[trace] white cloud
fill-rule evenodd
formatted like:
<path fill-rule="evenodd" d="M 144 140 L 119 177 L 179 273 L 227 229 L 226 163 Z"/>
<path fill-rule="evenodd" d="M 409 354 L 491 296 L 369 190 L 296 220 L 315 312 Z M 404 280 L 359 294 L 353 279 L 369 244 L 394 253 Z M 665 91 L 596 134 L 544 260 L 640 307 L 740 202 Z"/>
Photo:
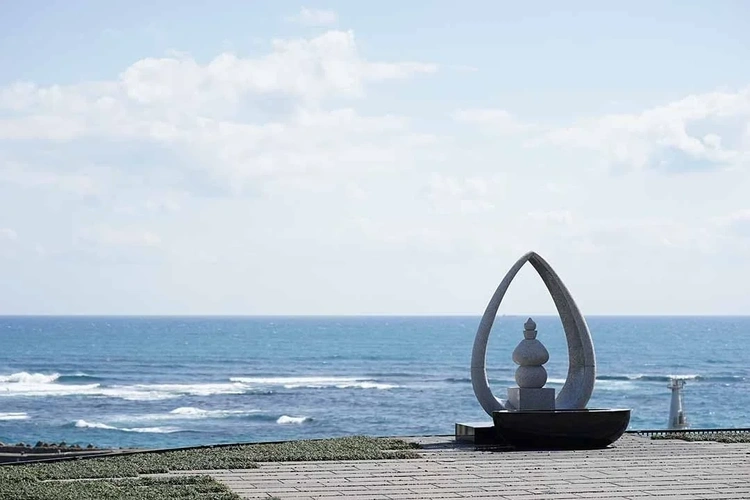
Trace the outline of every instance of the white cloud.
<path fill-rule="evenodd" d="M 715 222 L 718 226 L 723 228 L 731 234 L 743 239 L 747 238 L 750 242 L 750 209 L 741 209 L 729 214 L 721 216 L 716 218 Z"/>
<path fill-rule="evenodd" d="M 391 114 L 364 116 L 350 107 L 329 107 L 329 99 L 355 99 L 364 95 L 367 85 L 436 71 L 437 66 L 428 63 L 367 61 L 359 53 L 352 31 L 330 31 L 310 39 L 274 40 L 269 54 L 251 59 L 224 52 L 204 65 L 185 55 L 141 59 L 124 70 L 117 80 L 73 85 L 41 87 L 31 83 L 18 83 L 0 88 L 0 109 L 7 112 L 0 120 L 0 139 L 12 141 L 40 140 L 65 145 L 94 140 L 131 141 L 129 151 L 157 146 L 170 155 L 161 169 L 175 168 L 181 176 L 205 175 L 236 193 L 274 176 L 307 175 L 316 172 L 378 168 L 409 158 L 411 149 L 424 147 L 431 141 L 430 136 L 409 131 L 407 119 Z M 0 181 L 39 186 L 56 185 L 68 190 L 96 191 L 95 180 L 76 165 L 65 170 L 64 159 L 56 168 L 40 171 L 12 168 L 0 173 Z M 263 120 L 263 107 L 274 102 L 278 97 L 279 109 Z"/>
<path fill-rule="evenodd" d="M 89 173 L 80 172 L 60 173 L 53 171 L 46 171 L 35 170 L 37 167 L 8 162 L 4 165 L 0 162 L 0 184 L 7 183 L 18 187 L 35 188 L 45 188 L 80 196 L 95 196 L 101 194 L 106 188 Z"/>
<path fill-rule="evenodd" d="M 360 57 L 352 31 L 330 31 L 312 39 L 278 40 L 273 42 L 271 54 L 258 58 L 242 58 L 230 53 L 221 54 L 206 64 L 200 64 L 188 56 L 143 59 L 132 64 L 115 81 L 62 86 L 40 87 L 31 83 L 17 83 L 0 89 L 0 108 L 10 112 L 10 117 L 0 118 L 0 139 L 17 140 L 39 139 L 64 142 L 79 138 L 112 137 L 119 139 L 143 139 L 168 144 L 184 139 L 187 132 L 199 133 L 211 119 L 249 124 L 239 111 L 253 104 L 266 104 L 269 96 L 290 99 L 287 106 L 293 109 L 300 106 L 318 108 L 321 100 L 328 98 L 354 98 L 363 96 L 366 84 L 410 77 L 422 73 L 433 73 L 438 68 L 433 64 L 410 62 L 370 62 Z"/>
<path fill-rule="evenodd" d="M 475 125 L 489 131 L 501 134 L 509 134 L 533 130 L 534 126 L 530 124 L 520 122 L 512 114 L 505 110 L 497 108 L 468 108 L 455 111 L 452 116 L 457 122 Z"/>
<path fill-rule="evenodd" d="M 600 154 L 607 165 L 635 170 L 652 169 L 672 171 L 698 170 L 712 168 L 747 166 L 750 162 L 750 144 L 739 136 L 738 131 L 750 123 L 750 87 L 733 92 L 726 91 L 692 95 L 666 105 L 655 107 L 639 113 L 607 115 L 579 122 L 569 127 L 557 128 L 548 132 L 545 137 L 531 141 L 529 145 L 550 144 L 560 147 L 589 150 Z"/>
<path fill-rule="evenodd" d="M 573 217 L 570 211 L 566 210 L 553 210 L 549 211 L 532 211 L 527 214 L 527 217 L 532 221 L 550 224 L 554 224 L 571 225 L 573 222 Z"/>
<path fill-rule="evenodd" d="M 694 224 L 686 224 L 678 220 L 661 218 L 653 218 L 651 219 L 623 220 L 602 220 L 594 224 L 588 231 L 594 240 L 603 245 L 613 247 L 626 245 L 631 246 L 664 247 L 699 250 L 709 252 L 719 249 L 715 228 L 699 221 Z"/>
<path fill-rule="evenodd" d="M 132 215 L 165 213 L 172 214 L 179 212 L 182 208 L 189 200 L 189 194 L 183 191 L 178 191 L 173 189 L 155 190 L 148 190 L 144 193 L 127 193 L 130 195 L 124 203 L 116 203 L 114 206 L 114 211 L 119 213 Z"/>
<path fill-rule="evenodd" d="M 210 171 L 221 179 L 225 179 L 235 192 L 241 192 L 255 182 L 272 177 L 322 175 L 334 172 L 348 174 L 370 170 L 390 169 L 409 161 L 410 151 L 423 148 L 422 137 L 409 132 L 404 119 L 392 116 L 367 117 L 359 115 L 350 108 L 330 111 L 300 111 L 283 123 L 271 123 L 259 126 L 233 122 L 205 121 L 200 129 L 192 131 L 186 141 Z"/>
<path fill-rule="evenodd" d="M 31 83 L 19 82 L 0 89 L 0 108 L 21 115 L 0 121 L 0 137 L 18 139 L 36 137 L 63 140 L 87 134 L 146 135 L 150 137 L 170 137 L 170 127 L 180 124 L 195 113 L 212 118 L 236 115 L 241 100 L 253 96 L 281 95 L 301 99 L 306 103 L 330 97 L 361 97 L 367 83 L 399 79 L 437 71 L 437 65 L 429 63 L 368 61 L 360 56 L 352 31 L 330 31 L 310 39 L 274 39 L 269 54 L 256 58 L 243 58 L 231 53 L 220 54 L 204 65 L 187 55 L 178 53 L 169 57 L 140 59 L 124 70 L 117 80 L 73 85 L 41 87 Z M 103 124 L 97 120 L 106 120 L 106 130 L 95 130 Z"/>
<path fill-rule="evenodd" d="M 486 212 L 494 210 L 495 206 L 495 200 L 502 196 L 504 188 L 504 177 L 500 174 L 489 177 L 474 176 L 462 178 L 438 173 L 432 173 L 428 181 L 428 188 L 427 197 L 439 212 L 456 212 L 466 214 Z"/>
<path fill-rule="evenodd" d="M 126 247 L 157 248 L 161 245 L 162 241 L 160 236 L 152 231 L 136 227 L 118 227 L 100 226 L 82 230 L 79 234 L 79 240 L 85 243 L 94 244 L 106 247 Z"/>
<path fill-rule="evenodd" d="M 0 216 L 3 276 L 13 272 L 17 283 L 33 283 L 33 273 L 65 284 L 74 272 L 90 290 L 101 290 L 102 296 L 88 300 L 59 296 L 55 307 L 64 312 L 91 310 L 140 313 L 143 302 L 120 300 L 105 284 L 130 282 L 134 297 L 155 289 L 153 312 L 245 313 L 478 312 L 496 282 L 486 269 L 503 269 L 526 250 L 537 249 L 568 277 L 589 281 L 601 312 L 638 312 L 628 298 L 637 295 L 646 305 L 668 299 L 681 304 L 689 287 L 670 286 L 683 276 L 680 266 L 710 269 L 724 265 L 720 255 L 750 251 L 749 176 L 750 126 L 747 90 L 706 93 L 634 112 L 569 119 L 580 102 L 525 110 L 510 87 L 507 98 L 515 111 L 483 106 L 483 95 L 459 96 L 450 92 L 475 75 L 453 72 L 446 79 L 431 62 L 369 59 L 351 31 L 332 30 L 312 37 L 272 40 L 265 51 L 249 56 L 226 51 L 207 57 L 174 52 L 125 62 L 105 80 L 61 85 L 17 82 L 0 88 Z M 650 267 L 665 270 L 647 291 L 627 270 Z M 713 290 L 739 271 L 719 269 L 705 284 Z M 429 92 L 401 82 L 428 75 Z M 662 175 L 682 168 L 705 169 L 692 175 Z M 613 283 L 611 297 L 601 293 L 602 282 Z M 6 230 L 23 227 L 22 238 Z M 471 104 L 459 110 L 454 98 Z M 144 272 L 139 264 L 159 264 Z M 711 307 L 725 307 L 717 298 Z"/>
<path fill-rule="evenodd" d="M 290 18 L 290 20 L 299 24 L 307 26 L 327 26 L 335 24 L 338 20 L 338 17 L 335 11 L 318 9 L 311 9 L 303 6 L 297 15 Z"/>
<path fill-rule="evenodd" d="M 457 122 L 474 126 L 487 133 L 510 136 L 524 132 L 528 138 L 524 144 L 529 147 L 551 146 L 562 149 L 595 153 L 598 163 L 619 169 L 645 170 L 650 169 L 671 172 L 692 171 L 716 168 L 747 167 L 750 163 L 750 87 L 734 91 L 721 91 L 690 95 L 677 101 L 635 113 L 610 114 L 577 121 L 568 126 L 544 126 L 519 120 L 506 110 L 498 108 L 467 108 L 454 111 L 451 117 Z"/>
<path fill-rule="evenodd" d="M 18 239 L 18 237 L 16 231 L 10 228 L 0 228 L 0 239 L 6 239 L 4 240 L 14 241 Z"/>
<path fill-rule="evenodd" d="M 357 221 L 358 228 L 369 241 L 369 245 L 382 246 L 389 249 L 411 249 L 419 252 L 426 248 L 442 252 L 450 252 L 454 250 L 458 239 L 443 227 L 436 227 L 431 224 L 401 224 L 397 225 L 385 223 L 381 221 L 368 218 L 362 218 Z"/>
<path fill-rule="evenodd" d="M 727 218 L 718 219 L 707 216 L 697 220 L 684 221 L 677 217 L 649 217 L 628 219 L 607 217 L 591 217 L 581 220 L 575 219 L 569 211 L 553 211 L 551 212 L 533 212 L 528 215 L 530 219 L 557 230 L 557 236 L 568 244 L 572 244 L 580 249 L 590 251 L 605 251 L 611 255 L 623 255 L 623 251 L 634 252 L 640 249 L 659 249 L 677 252 L 675 255 L 692 252 L 698 252 L 704 254 L 717 254 L 734 247 L 735 234 L 726 230 L 726 224 L 719 222 Z"/>

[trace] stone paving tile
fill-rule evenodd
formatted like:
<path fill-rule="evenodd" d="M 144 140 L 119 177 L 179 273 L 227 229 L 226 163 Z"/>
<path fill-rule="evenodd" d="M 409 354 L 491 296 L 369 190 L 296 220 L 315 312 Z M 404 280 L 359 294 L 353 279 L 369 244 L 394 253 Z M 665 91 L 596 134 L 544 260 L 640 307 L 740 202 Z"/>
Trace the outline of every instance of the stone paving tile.
<path fill-rule="evenodd" d="M 394 500 L 416 500 L 423 499 L 424 495 L 420 493 L 397 493 L 393 494 L 388 494 L 389 499 Z M 435 491 L 437 492 L 431 494 L 430 498 L 435 500 L 446 499 L 467 498 L 452 492 L 445 493 L 440 491 Z"/>
<path fill-rule="evenodd" d="M 529 500 L 533 498 L 564 500 L 587 498 L 631 499 L 660 498 L 702 498 L 708 500 L 733 500 L 750 498 L 750 474 L 742 471 L 750 471 L 750 445 L 704 442 L 656 441 L 627 434 L 611 448 L 603 450 L 541 452 L 498 452 L 476 451 L 471 448 L 449 446 L 447 438 L 418 439 L 432 447 L 421 451 L 422 459 L 351 462 L 305 462 L 262 464 L 258 469 L 222 471 L 203 471 L 225 484 L 244 498 L 266 498 L 272 494 L 284 500 L 334 500 L 339 497 L 357 500 L 404 500 L 461 498 Z"/>

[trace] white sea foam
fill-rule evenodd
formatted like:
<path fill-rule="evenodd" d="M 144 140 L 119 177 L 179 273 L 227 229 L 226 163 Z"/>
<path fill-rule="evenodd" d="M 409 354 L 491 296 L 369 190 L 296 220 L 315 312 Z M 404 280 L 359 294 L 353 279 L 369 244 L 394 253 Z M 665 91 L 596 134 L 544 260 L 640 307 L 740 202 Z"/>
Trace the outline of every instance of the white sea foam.
<path fill-rule="evenodd" d="M 153 384 L 128 386 L 138 391 L 156 392 L 166 394 L 183 395 L 206 396 L 221 394 L 241 394 L 247 391 L 248 387 L 243 384 L 232 381 L 232 383 L 210 383 L 188 384 Z"/>
<path fill-rule="evenodd" d="M 30 384 L 47 384 L 59 379 L 60 375 L 59 373 L 48 374 L 36 373 L 29 373 L 24 371 L 11 374 L 12 375 L 0 375 L 0 384 L 7 383 Z"/>
<path fill-rule="evenodd" d="M 74 425 L 78 428 L 86 428 L 127 432 L 142 433 L 169 433 L 180 432 L 181 429 L 174 427 L 147 427 L 125 428 L 121 428 L 98 422 L 90 422 L 83 420 L 77 420 Z"/>
<path fill-rule="evenodd" d="M 192 407 L 181 407 L 173 410 L 169 413 L 172 418 L 191 419 L 208 419 L 225 418 L 248 415 L 251 414 L 256 413 L 260 410 L 208 410 Z"/>
<path fill-rule="evenodd" d="M 222 409 L 212 410 L 208 410 L 192 407 L 180 407 L 166 413 L 162 413 L 135 415 L 120 415 L 108 418 L 118 422 L 134 422 L 155 421 L 178 420 L 220 419 L 227 418 L 240 417 L 261 412 L 255 409 L 247 410 L 229 410 Z"/>
<path fill-rule="evenodd" d="M 125 432 L 146 433 L 168 434 L 172 433 L 181 432 L 182 429 L 175 427 L 145 427 L 141 428 L 129 428 L 119 429 Z"/>
<path fill-rule="evenodd" d="M 116 427 L 105 424 L 96 422 L 90 422 L 83 420 L 77 420 L 74 425 L 78 428 L 90 428 L 97 429 L 116 430 L 120 430 Z"/>
<path fill-rule="evenodd" d="M 304 416 L 302 417 L 298 417 L 283 415 L 276 420 L 277 424 L 285 425 L 290 424 L 301 424 L 307 422 L 312 421 L 312 418 Z"/>
<path fill-rule="evenodd" d="M 392 389 L 398 387 L 397 385 L 367 381 L 358 381 L 358 382 L 338 384 L 335 386 L 338 388 L 351 388 L 372 389 L 385 390 Z"/>
<path fill-rule="evenodd" d="M 62 396 L 82 394 L 88 394 L 95 391 L 99 388 L 99 384 L 70 385 L 58 383 L 60 377 L 59 373 L 46 374 L 40 373 L 17 372 L 9 375 L 0 375 L 0 397 L 4 396 L 8 397 L 29 396 Z"/>
<path fill-rule="evenodd" d="M 561 378 L 548 378 L 547 381 L 547 383 L 554 384 L 558 384 L 560 385 L 564 384 L 566 380 Z"/>
<path fill-rule="evenodd" d="M 140 401 L 166 399 L 179 396 L 179 394 L 172 394 L 129 387 L 103 387 L 99 384 L 82 384 L 36 383 L 25 383 L 15 382 L 13 383 L 0 383 L 0 397 L 58 397 L 78 395 L 108 397 Z"/>
<path fill-rule="evenodd" d="M 148 401 L 172 399 L 188 395 L 193 396 L 204 396 L 238 394 L 242 394 L 248 391 L 249 387 L 241 383 L 234 382 L 230 383 L 208 383 L 186 384 L 141 384 L 125 386 L 116 386 L 101 388 L 97 391 L 93 391 L 93 395 L 97 395 L 134 401 Z"/>
<path fill-rule="evenodd" d="M 97 395 L 134 401 L 149 401 L 173 399 L 188 395 L 197 396 L 240 394 L 247 392 L 248 387 L 239 383 L 200 383 L 196 384 L 141 384 L 125 386 L 115 386 L 102 388 L 98 391 L 94 391 L 93 395 Z"/>
<path fill-rule="evenodd" d="M 697 379 L 701 377 L 699 374 L 689 374 L 681 375 L 671 374 L 667 376 L 670 378 L 676 378 L 689 380 L 693 380 Z"/>
<path fill-rule="evenodd" d="M 595 387 L 594 391 L 600 390 L 605 391 L 624 391 L 635 390 L 639 386 L 632 381 L 628 380 L 624 381 L 616 380 L 596 380 Z"/>
<path fill-rule="evenodd" d="M 151 390 L 144 386 L 140 387 L 130 386 L 116 386 L 108 388 L 103 388 L 98 391 L 93 391 L 90 395 L 121 399 L 129 401 L 157 401 L 177 398 L 182 396 L 182 394 L 173 393 Z"/>
<path fill-rule="evenodd" d="M 630 390 L 635 389 L 636 387 L 632 380 L 623 380 L 601 379 L 597 379 L 595 383 L 595 390 L 615 391 Z M 566 379 L 560 378 L 549 378 L 547 381 L 548 384 L 562 386 L 566 381 Z"/>
<path fill-rule="evenodd" d="M 65 384 L 57 382 L 60 377 L 58 373 L 50 374 L 20 372 L 9 375 L 0 375 L 0 397 L 43 397 L 80 395 L 117 398 L 132 401 L 151 401 L 178 398 L 186 395 L 201 396 L 209 396 L 217 394 L 242 394 L 250 388 L 246 385 L 235 381 L 227 383 L 169 384 L 147 384 L 108 386 L 103 387 L 100 383 L 80 384 Z"/>
<path fill-rule="evenodd" d="M 39 396 L 63 396 L 84 394 L 82 395 L 92 394 L 98 392 L 99 384 L 71 385 L 61 384 L 50 382 L 0 382 L 0 397 Z"/>
<path fill-rule="evenodd" d="M 26 420 L 30 417 L 25 413 L 19 412 L 15 412 L 5 413 L 0 412 L 0 421 L 24 420 Z"/>
<path fill-rule="evenodd" d="M 20 372 L 9 375 L 0 375 L 0 397 L 45 397 L 84 396 L 116 398 L 131 401 L 153 401 L 173 399 L 185 396 L 202 396 L 244 394 L 259 387 L 282 386 L 287 389 L 306 388 L 373 389 L 386 390 L 399 387 L 395 384 L 383 383 L 369 378 L 333 376 L 327 377 L 314 376 L 298 377 L 234 377 L 227 382 L 184 384 L 146 384 L 103 386 L 99 383 L 75 384 L 58 382 L 60 375 L 56 373 L 50 374 Z M 194 412 L 194 418 L 222 418 L 220 414 L 210 414 Z"/>
<path fill-rule="evenodd" d="M 625 380 L 651 382 L 668 382 L 672 378 L 677 378 L 689 380 L 697 380 L 705 378 L 699 374 L 683 374 L 679 375 L 673 374 L 666 375 L 652 374 L 648 374 L 638 373 L 640 374 L 616 375 L 601 375 L 597 377 L 597 380 Z M 707 377 L 709 378 L 720 379 L 727 378 L 721 375 L 713 377 Z M 737 377 L 729 376 L 730 379 Z"/>
<path fill-rule="evenodd" d="M 282 386 L 287 389 L 304 388 L 329 388 L 327 387 L 344 388 L 378 389 L 383 390 L 399 387 L 397 385 L 391 384 L 381 383 L 371 379 L 355 377 L 341 377 L 333 376 L 329 377 L 315 376 L 307 376 L 303 377 L 233 377 L 229 381 L 256 386 Z"/>

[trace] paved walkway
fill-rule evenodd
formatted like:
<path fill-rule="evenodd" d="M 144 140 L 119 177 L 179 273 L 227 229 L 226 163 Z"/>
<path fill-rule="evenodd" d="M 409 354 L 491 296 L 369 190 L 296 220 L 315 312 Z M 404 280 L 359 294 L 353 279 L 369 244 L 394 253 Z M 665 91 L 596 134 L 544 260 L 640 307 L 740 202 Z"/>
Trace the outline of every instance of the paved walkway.
<path fill-rule="evenodd" d="M 386 500 L 471 498 L 476 499 L 523 499 L 540 498 L 554 500 L 589 498 L 624 499 L 649 497 L 691 499 L 750 499 L 750 444 L 726 444 L 709 442 L 689 443 L 675 440 L 657 441 L 626 434 L 610 449 L 587 451 L 527 452 L 492 452 L 456 447 L 446 438 L 414 438 L 424 445 L 421 459 L 369 461 L 262 463 L 259 469 L 205 472 L 227 485 L 243 498 L 256 499 L 275 496 L 284 500 L 321 499 Z"/>

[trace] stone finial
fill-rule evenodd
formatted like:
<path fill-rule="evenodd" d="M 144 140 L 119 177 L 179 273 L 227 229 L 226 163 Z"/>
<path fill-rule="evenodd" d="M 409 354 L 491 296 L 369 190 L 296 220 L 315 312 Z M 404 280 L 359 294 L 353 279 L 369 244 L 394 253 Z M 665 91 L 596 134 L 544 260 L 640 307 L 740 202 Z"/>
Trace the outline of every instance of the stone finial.
<path fill-rule="evenodd" d="M 536 328 L 536 324 L 532 318 L 528 318 L 524 326 L 524 337 L 527 339 L 535 339 L 537 334 Z"/>

